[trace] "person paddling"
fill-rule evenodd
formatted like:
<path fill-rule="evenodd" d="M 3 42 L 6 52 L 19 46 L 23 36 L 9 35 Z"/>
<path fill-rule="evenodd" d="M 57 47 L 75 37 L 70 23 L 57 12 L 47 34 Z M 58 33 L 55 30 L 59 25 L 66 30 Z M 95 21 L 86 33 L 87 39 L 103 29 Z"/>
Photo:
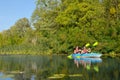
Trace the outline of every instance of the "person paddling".
<path fill-rule="evenodd" d="M 82 52 L 83 53 L 87 53 L 87 50 L 85 46 L 84 45 Z"/>
<path fill-rule="evenodd" d="M 80 47 L 76 46 L 76 48 L 74 48 L 74 53 L 81 53 L 81 51 Z"/>
<path fill-rule="evenodd" d="M 82 52 L 80 53 L 87 53 L 91 52 L 91 49 L 89 48 L 87 49 L 84 45 Z"/>

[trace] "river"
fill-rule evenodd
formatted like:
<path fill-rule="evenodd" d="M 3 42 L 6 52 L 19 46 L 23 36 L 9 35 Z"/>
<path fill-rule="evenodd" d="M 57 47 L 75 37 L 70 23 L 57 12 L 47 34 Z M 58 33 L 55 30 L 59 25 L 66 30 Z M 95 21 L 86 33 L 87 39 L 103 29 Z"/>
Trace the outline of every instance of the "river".
<path fill-rule="evenodd" d="M 113 58 L 94 58 L 78 59 L 74 60 L 72 59 L 68 59 L 66 55 L 59 55 L 41 56 L 35 55 L 37 56 L 25 55 L 1 55 L 0 58 L 0 80 L 120 80 L 120 59 L 119 57 Z"/>

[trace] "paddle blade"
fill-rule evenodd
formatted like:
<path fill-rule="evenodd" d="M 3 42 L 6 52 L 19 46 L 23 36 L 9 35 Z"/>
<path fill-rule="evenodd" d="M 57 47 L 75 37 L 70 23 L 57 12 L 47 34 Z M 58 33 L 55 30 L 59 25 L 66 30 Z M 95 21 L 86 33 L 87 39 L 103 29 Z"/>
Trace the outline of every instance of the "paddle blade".
<path fill-rule="evenodd" d="M 88 70 L 90 70 L 90 65 L 87 65 L 86 68 Z"/>
<path fill-rule="evenodd" d="M 80 56 L 76 56 L 76 58 L 80 58 Z"/>
<path fill-rule="evenodd" d="M 90 43 L 88 43 L 84 46 L 86 47 L 90 46 Z"/>
<path fill-rule="evenodd" d="M 94 70 L 97 72 L 99 72 L 99 70 L 98 66 L 94 66 Z"/>
<path fill-rule="evenodd" d="M 99 45 L 98 44 L 98 42 L 96 42 L 92 45 L 95 46 Z"/>
<path fill-rule="evenodd" d="M 72 59 L 72 55 L 70 55 L 66 56 L 70 59 Z"/>

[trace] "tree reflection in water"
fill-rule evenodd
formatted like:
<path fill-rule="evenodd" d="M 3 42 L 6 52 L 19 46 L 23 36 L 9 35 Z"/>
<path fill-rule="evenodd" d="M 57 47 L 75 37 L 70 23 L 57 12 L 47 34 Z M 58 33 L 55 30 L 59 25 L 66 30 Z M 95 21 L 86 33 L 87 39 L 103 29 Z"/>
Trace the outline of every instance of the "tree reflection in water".
<path fill-rule="evenodd" d="M 108 58 L 104 58 L 103 60 L 99 58 L 84 58 L 74 59 L 74 61 L 73 63 L 73 59 L 67 59 L 65 55 L 61 56 L 60 55 L 44 56 L 40 56 L 18 55 L 12 55 L 10 56 L 0 56 L 0 73 L 3 75 L 0 75 L 0 80 L 36 80 L 52 80 L 54 79 L 49 79 L 50 77 L 55 78 L 55 80 L 90 80 L 119 80 L 120 78 L 120 67 L 119 69 L 120 64 L 119 64 L 120 59 L 118 58 L 114 59 Z M 107 77 L 106 75 L 107 73 Z M 104 76 L 104 79 L 103 78 Z M 59 78 L 61 79 L 58 79 Z"/>

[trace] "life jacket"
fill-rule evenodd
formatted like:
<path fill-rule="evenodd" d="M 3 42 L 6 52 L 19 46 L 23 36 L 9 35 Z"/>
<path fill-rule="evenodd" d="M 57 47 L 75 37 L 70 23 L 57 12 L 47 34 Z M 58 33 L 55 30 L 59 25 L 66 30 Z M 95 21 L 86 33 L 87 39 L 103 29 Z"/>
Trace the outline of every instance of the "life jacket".
<path fill-rule="evenodd" d="M 88 52 L 86 48 L 85 50 L 84 48 L 83 53 L 87 53 Z"/>

